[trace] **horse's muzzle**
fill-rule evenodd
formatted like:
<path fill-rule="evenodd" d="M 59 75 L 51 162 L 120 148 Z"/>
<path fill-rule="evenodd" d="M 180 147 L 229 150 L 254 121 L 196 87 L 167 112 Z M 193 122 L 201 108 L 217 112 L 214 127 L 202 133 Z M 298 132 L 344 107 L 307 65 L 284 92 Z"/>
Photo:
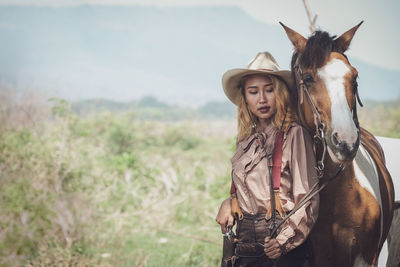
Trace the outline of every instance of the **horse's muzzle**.
<path fill-rule="evenodd" d="M 344 141 L 339 138 L 337 133 L 333 132 L 330 136 L 330 138 L 327 138 L 328 152 L 334 162 L 338 163 L 342 163 L 347 162 L 353 160 L 358 150 L 360 142 L 360 133 L 358 129 L 357 132 L 357 136 L 356 141 L 350 144 L 349 143 Z"/>

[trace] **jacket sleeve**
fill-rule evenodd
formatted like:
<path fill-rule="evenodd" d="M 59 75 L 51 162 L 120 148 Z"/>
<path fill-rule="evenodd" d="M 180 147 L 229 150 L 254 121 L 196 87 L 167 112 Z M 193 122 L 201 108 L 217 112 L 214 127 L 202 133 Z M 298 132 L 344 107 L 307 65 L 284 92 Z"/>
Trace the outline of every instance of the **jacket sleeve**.
<path fill-rule="evenodd" d="M 300 126 L 294 128 L 290 138 L 287 140 L 291 153 L 289 159 L 289 165 L 292 182 L 292 194 L 296 206 L 318 180 L 317 175 L 315 154 L 313 150 L 313 143 L 310 135 Z M 282 229 L 279 233 L 276 239 L 285 252 L 289 251 L 303 243 L 309 234 L 316 221 L 318 216 L 319 201 L 319 197 L 317 193 L 312 199 L 296 212 L 283 224 Z"/>

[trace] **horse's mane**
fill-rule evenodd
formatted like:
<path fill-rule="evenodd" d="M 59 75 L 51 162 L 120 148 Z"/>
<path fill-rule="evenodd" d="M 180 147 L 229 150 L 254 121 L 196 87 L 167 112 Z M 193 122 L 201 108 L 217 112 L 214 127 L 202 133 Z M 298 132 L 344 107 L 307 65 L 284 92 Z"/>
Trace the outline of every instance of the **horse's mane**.
<path fill-rule="evenodd" d="M 299 62 L 300 65 L 305 68 L 313 68 L 313 69 L 321 67 L 331 52 L 339 52 L 339 50 L 336 46 L 334 40 L 337 36 L 330 36 L 328 32 L 322 31 L 315 31 L 312 36 L 308 38 L 304 52 L 300 55 Z M 292 71 L 295 62 L 299 56 L 299 54 L 295 52 L 293 55 L 291 63 Z"/>

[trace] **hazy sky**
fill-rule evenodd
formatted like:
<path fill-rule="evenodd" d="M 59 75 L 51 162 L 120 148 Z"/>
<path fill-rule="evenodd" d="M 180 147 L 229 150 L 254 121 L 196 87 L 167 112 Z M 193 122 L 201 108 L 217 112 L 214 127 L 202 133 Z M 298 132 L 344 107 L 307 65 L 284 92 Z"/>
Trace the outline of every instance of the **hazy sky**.
<path fill-rule="evenodd" d="M 308 0 L 312 12 L 318 14 L 317 25 L 332 34 L 339 35 L 364 20 L 364 24 L 359 29 L 350 48 L 349 55 L 363 60 L 368 63 L 392 69 L 400 70 L 400 50 L 396 47 L 400 40 L 397 28 L 399 24 L 400 0 L 386 0 L 382 1 L 372 0 Z M 302 0 L 248 0 L 242 1 L 234 0 L 122 0 L 0 0 L 0 5 L 30 5 L 63 6 L 86 4 L 117 5 L 141 5 L 164 6 L 228 5 L 239 6 L 250 15 L 256 19 L 271 24 L 276 24 L 281 21 L 306 36 L 309 34 L 307 18 Z"/>

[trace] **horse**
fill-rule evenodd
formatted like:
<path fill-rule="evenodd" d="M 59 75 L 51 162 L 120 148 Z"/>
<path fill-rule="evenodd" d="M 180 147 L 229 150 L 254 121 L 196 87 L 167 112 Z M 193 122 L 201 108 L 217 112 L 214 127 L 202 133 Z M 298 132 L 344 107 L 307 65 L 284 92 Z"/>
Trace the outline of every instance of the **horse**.
<path fill-rule="evenodd" d="M 317 167 L 321 179 L 337 174 L 319 194 L 320 202 L 318 218 L 310 234 L 316 266 L 376 266 L 381 248 L 388 234 L 393 215 L 394 189 L 390 174 L 385 166 L 385 157 L 380 145 L 373 135 L 359 125 L 357 113 L 357 102 L 362 106 L 358 93 L 357 79 L 359 73 L 351 64 L 345 53 L 362 22 L 344 33 L 337 38 L 324 31 L 316 31 L 307 39 L 295 31 L 280 22 L 294 48 L 291 64 L 292 75 L 296 85 L 296 89 L 293 95 L 302 125 L 314 136 L 315 151 L 318 162 Z"/>

